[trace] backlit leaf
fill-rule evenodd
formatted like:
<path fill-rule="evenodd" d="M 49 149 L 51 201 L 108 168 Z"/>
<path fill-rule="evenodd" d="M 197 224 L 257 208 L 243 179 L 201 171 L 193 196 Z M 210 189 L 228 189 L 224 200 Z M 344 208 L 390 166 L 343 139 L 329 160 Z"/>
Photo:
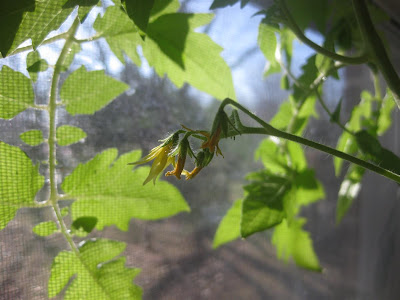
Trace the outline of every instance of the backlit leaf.
<path fill-rule="evenodd" d="M 66 178 L 62 184 L 63 191 L 76 200 L 72 205 L 71 212 L 73 220 L 86 216 L 97 217 L 96 229 L 102 230 L 104 226 L 116 225 L 121 230 L 128 230 L 129 221 L 133 218 L 153 220 L 168 217 L 183 211 L 190 211 L 188 206 L 177 189 L 167 182 L 159 181 L 154 185 L 142 185 L 149 172 L 149 167 L 132 168 L 126 164 L 140 159 L 140 151 L 134 151 L 123 155 L 117 158 L 117 149 L 110 149 L 97 155 L 87 163 L 81 164 Z"/>
<path fill-rule="evenodd" d="M 315 252 L 308 232 L 304 231 L 302 228 L 305 222 L 305 219 L 298 219 L 289 223 L 284 219 L 280 224 L 276 226 L 272 238 L 272 244 L 274 244 L 277 250 L 278 258 L 282 259 L 283 261 L 288 262 L 289 258 L 292 258 L 298 266 L 315 271 L 320 271 L 322 270 L 319 264 L 318 258 Z"/>
<path fill-rule="evenodd" d="M 288 169 L 288 163 L 286 158 L 284 154 L 281 150 L 279 146 L 278 147 L 279 140 L 275 138 L 273 139 L 267 138 L 262 141 L 260 145 L 257 149 L 255 153 L 255 160 L 261 159 L 266 169 L 274 173 L 278 173 L 285 174 Z"/>
<path fill-rule="evenodd" d="M 21 134 L 20 137 L 22 141 L 31 146 L 35 146 L 40 144 L 44 142 L 43 135 L 41 130 L 30 130 Z"/>
<path fill-rule="evenodd" d="M 55 222 L 53 221 L 47 221 L 49 222 L 44 222 L 40 223 L 34 227 L 32 229 L 34 233 L 40 236 L 48 236 L 58 231 L 58 228 Z"/>
<path fill-rule="evenodd" d="M 221 8 L 228 6 L 231 6 L 235 4 L 240 1 L 241 3 L 241 8 L 242 8 L 250 1 L 248 0 L 214 0 L 210 8 L 210 9 L 214 9 Z"/>
<path fill-rule="evenodd" d="M 126 257 L 118 257 L 125 249 L 125 243 L 109 240 L 101 239 L 86 241 L 79 249 L 80 254 L 79 257 L 73 252 L 69 251 L 61 251 L 54 260 L 52 265 L 50 278 L 48 284 L 48 296 L 51 298 L 56 296 L 63 290 L 70 280 L 73 281 L 67 287 L 64 298 L 65 300 L 86 299 L 97 299 L 101 300 L 118 299 L 141 299 L 142 292 L 140 287 L 132 284 L 132 280 L 137 276 L 140 270 L 125 267 Z"/>
<path fill-rule="evenodd" d="M 78 10 L 78 14 L 80 22 L 83 23 L 91 9 L 98 4 L 100 0 L 69 0 L 64 4 L 63 8 L 74 8 L 77 6 L 79 6 Z"/>
<path fill-rule="evenodd" d="M 167 75 L 174 84 L 179 88 L 186 82 L 199 89 L 221 100 L 227 97 L 235 99 L 235 94 L 230 69 L 220 55 L 222 48 L 211 40 L 211 38 L 205 34 L 194 32 L 194 29 L 210 22 L 213 15 L 205 14 L 190 14 L 174 13 L 161 16 L 148 25 L 146 41 L 143 46 L 143 53 L 150 65 L 154 67 L 159 76 Z"/>
<path fill-rule="evenodd" d="M 73 61 L 76 54 L 81 51 L 81 49 L 80 44 L 73 42 L 63 62 L 62 67 L 62 71 L 67 71 Z"/>
<path fill-rule="evenodd" d="M 155 0 L 154 3 L 152 10 L 150 14 L 150 19 L 151 23 L 153 21 L 160 16 L 164 14 L 174 13 L 178 11 L 180 4 L 178 0 Z"/>
<path fill-rule="evenodd" d="M 33 51 L 27 54 L 27 71 L 28 71 L 31 78 L 34 83 L 37 79 L 39 71 L 40 72 L 46 71 L 48 68 L 48 64 L 46 60 L 42 59 L 41 58 L 39 52 L 35 51 Z"/>
<path fill-rule="evenodd" d="M 376 134 L 381 135 L 386 132 L 387 129 L 389 129 L 392 123 L 391 115 L 394 107 L 396 106 L 393 96 L 393 95 L 389 89 L 388 88 L 386 96 L 383 100 L 382 108 L 381 108 L 378 120 L 378 130 Z"/>
<path fill-rule="evenodd" d="M 56 133 L 57 143 L 61 146 L 66 146 L 71 144 L 76 143 L 83 139 L 87 136 L 86 134 L 81 128 L 73 126 L 68 125 L 64 125 L 57 128 Z"/>
<path fill-rule="evenodd" d="M 66 106 L 66 110 L 72 115 L 79 114 L 92 114 L 105 106 L 115 98 L 130 87 L 126 84 L 106 75 L 103 70 L 88 72 L 84 66 L 82 66 L 68 76 L 61 88 L 60 95 L 63 104 Z"/>
<path fill-rule="evenodd" d="M 277 46 L 277 41 L 275 33 L 278 29 L 272 25 L 264 22 L 265 18 L 259 25 L 258 38 L 258 44 L 262 52 L 266 58 L 268 62 L 268 66 L 265 71 L 264 75 L 266 76 L 275 73 L 280 72 L 280 66 L 275 57 L 276 48 Z"/>
<path fill-rule="evenodd" d="M 26 76 L 19 72 L 13 70 L 7 66 L 3 66 L 0 72 L 0 118 L 10 119 L 34 104 L 34 94 L 31 82 Z"/>
<path fill-rule="evenodd" d="M 26 154 L 17 147 L 9 145 L 3 142 L 0 142 L 0 230 L 4 228 L 14 217 L 19 208 L 24 207 L 34 206 L 34 197 L 44 183 L 44 177 L 38 173 L 39 167 L 32 164 L 32 162 Z"/>
<path fill-rule="evenodd" d="M 145 33 L 147 29 L 148 24 L 151 11 L 153 7 L 155 0 L 123 0 L 122 2 L 126 10 L 129 17 L 133 20 L 136 25 L 141 31 Z"/>
<path fill-rule="evenodd" d="M 241 216 L 242 204 L 243 200 L 236 200 L 221 221 L 215 234 L 213 244 L 213 248 L 216 248 L 222 245 L 238 238 L 241 236 L 240 231 Z"/>

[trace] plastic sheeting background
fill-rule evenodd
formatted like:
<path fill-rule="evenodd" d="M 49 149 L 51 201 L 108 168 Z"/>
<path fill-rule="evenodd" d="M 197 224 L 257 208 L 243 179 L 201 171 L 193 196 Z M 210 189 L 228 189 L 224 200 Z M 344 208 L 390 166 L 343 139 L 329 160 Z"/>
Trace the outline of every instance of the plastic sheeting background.
<path fill-rule="evenodd" d="M 178 187 L 191 207 L 191 213 L 183 213 L 168 219 L 157 221 L 131 220 L 128 232 L 122 232 L 113 226 L 91 233 L 89 237 L 104 237 L 125 242 L 127 247 L 123 254 L 127 257 L 126 266 L 143 269 L 134 282 L 143 288 L 145 299 L 398 299 L 400 292 L 398 284 L 400 233 L 400 211 L 396 185 L 371 173 L 366 176 L 361 194 L 349 214 L 339 226 L 335 226 L 335 207 L 340 180 L 334 176 L 331 158 L 312 150 L 306 150 L 310 166 L 315 168 L 326 190 L 327 199 L 308 208 L 304 213 L 310 219 L 307 228 L 311 233 L 324 270 L 322 274 L 302 270 L 291 264 L 287 265 L 277 260 L 275 250 L 268 241 L 269 234 L 262 233 L 245 240 L 239 240 L 216 250 L 212 250 L 212 238 L 219 221 L 234 200 L 241 197 L 245 174 L 259 166 L 253 160 L 253 153 L 262 137 L 246 137 L 221 143 L 226 158 L 217 161 L 193 182 L 185 183 L 167 179 Z M 130 89 L 104 108 L 90 116 L 72 116 L 62 109 L 58 112 L 58 125 L 67 124 L 80 127 L 88 134 L 81 142 L 60 148 L 57 152 L 59 181 L 80 163 L 88 161 L 98 153 L 111 147 L 117 148 L 120 154 L 139 148 L 146 154 L 166 133 L 177 129 L 181 123 L 198 128 L 208 128 L 218 103 L 186 86 L 179 91 L 165 78 L 160 79 L 149 67 L 139 68 L 129 63 L 125 66 L 119 64 L 100 39 L 77 55 L 71 68 L 75 70 L 83 65 L 92 70 L 101 69 L 127 83 Z M 48 237 L 37 236 L 31 231 L 34 224 L 55 218 L 50 208 L 23 208 L 0 234 L 0 299 L 48 299 L 47 286 L 53 259 L 60 251 L 69 249 L 63 236 L 55 234 Z M 259 116 L 270 118 L 286 95 L 276 90 L 279 80 L 279 75 L 262 81 L 263 58 L 260 53 L 250 55 L 233 70 L 235 80 L 245 86 L 237 92 Z M 46 113 L 30 109 L 9 120 L 0 119 L 0 140 L 23 149 L 39 168 L 42 175 L 46 174 L 47 149 L 44 144 L 32 147 L 22 142 L 19 135 L 29 129 L 42 129 L 45 137 L 48 133 Z M 341 83 L 327 81 L 327 99 L 333 108 L 340 97 L 334 95 L 343 93 L 347 118 L 352 104 L 364 87 L 372 89 L 368 71 L 365 67 L 353 67 L 342 73 Z M 225 27 L 212 26 L 209 33 L 218 42 L 224 44 L 228 40 L 235 40 L 234 33 L 246 32 L 255 42 L 257 33 L 246 27 L 252 25 L 248 20 L 253 11 L 246 11 L 239 21 L 231 18 L 232 13 L 239 16 L 238 8 L 234 7 L 218 14 L 217 24 L 230 24 L 235 28 L 227 33 Z M 321 112 L 321 117 L 310 125 L 306 137 L 331 145 L 335 144 L 340 132 L 329 125 L 329 117 Z M 47 104 L 51 70 L 40 74 L 34 86 L 37 104 Z M 399 155 L 399 118 L 396 110 L 394 126 L 386 136 L 385 145 Z M 25 72 L 26 53 L 0 60 L 1 64 Z M 41 54 L 51 61 L 51 56 L 59 50 L 60 44 L 45 47 Z M 1 157 L 0 166 L 5 169 L 12 164 L 13 156 Z M 48 181 L 37 196 L 38 201 L 47 197 Z M 243 72 L 252 72 L 251 80 L 243 81 Z M 87 81 L 76 92 L 85 92 Z M 227 57 L 231 64 L 235 62 L 235 57 Z M 400 44 L 396 36 L 393 47 Z M 189 2 L 188 8 L 199 9 Z M 298 45 L 299 52 L 307 50 Z M 62 206 L 68 206 L 71 202 L 67 201 Z M 67 77 L 63 73 L 61 82 Z"/>

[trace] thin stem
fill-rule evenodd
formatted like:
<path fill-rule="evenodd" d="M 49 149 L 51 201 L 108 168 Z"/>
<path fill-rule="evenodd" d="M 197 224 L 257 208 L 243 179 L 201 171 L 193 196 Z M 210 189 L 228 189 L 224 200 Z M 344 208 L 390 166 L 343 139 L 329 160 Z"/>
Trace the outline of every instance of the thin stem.
<path fill-rule="evenodd" d="M 73 42 L 75 34 L 79 25 L 79 19 L 76 18 L 71 27 L 65 34 L 66 40 L 55 66 L 50 89 L 50 97 L 48 106 L 49 114 L 49 135 L 48 139 L 49 155 L 49 170 L 50 192 L 50 202 L 54 211 L 62 233 L 73 251 L 79 256 L 79 251 L 72 238 L 63 220 L 58 203 L 57 177 L 56 176 L 56 115 L 57 101 L 58 85 L 63 64 Z"/>
<path fill-rule="evenodd" d="M 304 138 L 299 136 L 294 135 L 277 129 L 273 127 L 252 113 L 244 107 L 238 103 L 231 99 L 227 98 L 221 103 L 219 110 L 223 109 L 226 105 L 231 105 L 239 109 L 249 116 L 261 125 L 264 128 L 255 128 L 245 127 L 246 131 L 248 131 L 243 133 L 265 134 L 269 135 L 299 143 L 304 145 L 321 151 L 337 157 L 341 158 L 386 177 L 400 183 L 400 176 L 392 172 L 375 165 L 343 152 L 339 151 L 335 149 Z"/>
<path fill-rule="evenodd" d="M 352 0 L 353 6 L 363 39 L 364 39 L 365 45 L 367 52 L 370 56 L 370 58 L 376 65 L 381 72 L 393 94 L 397 105 L 400 109 L 400 79 L 390 60 L 382 41 L 373 24 L 365 0 Z"/>
<path fill-rule="evenodd" d="M 68 32 L 67 32 L 60 34 L 48 39 L 43 41 L 40 45 L 44 45 L 52 43 L 56 41 L 64 39 L 68 36 Z M 22 52 L 29 51 L 33 49 L 33 45 L 29 45 L 24 47 L 18 48 L 12 52 L 8 55 L 6 56 L 10 56 L 15 55 Z"/>
<path fill-rule="evenodd" d="M 340 55 L 334 52 L 328 50 L 320 46 L 312 41 L 306 37 L 302 31 L 298 26 L 292 16 L 286 4 L 285 0 L 280 1 L 282 10 L 285 15 L 287 21 L 290 28 L 300 41 L 301 41 L 317 52 L 334 60 L 342 62 L 348 64 L 362 64 L 368 62 L 368 56 L 364 54 L 360 56 L 355 57 L 351 57 Z"/>

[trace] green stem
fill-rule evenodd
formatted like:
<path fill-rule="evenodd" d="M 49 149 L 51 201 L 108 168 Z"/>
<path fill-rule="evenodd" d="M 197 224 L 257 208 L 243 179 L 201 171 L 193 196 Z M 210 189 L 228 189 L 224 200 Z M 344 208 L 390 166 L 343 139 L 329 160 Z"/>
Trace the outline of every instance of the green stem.
<path fill-rule="evenodd" d="M 49 170 L 50 192 L 50 202 L 54 211 L 62 233 L 73 251 L 79 256 L 79 251 L 72 238 L 63 220 L 58 203 L 58 196 L 56 173 L 56 113 L 57 103 L 58 85 L 63 64 L 73 42 L 75 34 L 79 25 L 79 19 L 76 18 L 69 30 L 65 34 L 66 40 L 55 66 L 50 89 L 50 97 L 48 106 L 49 116 L 49 135 L 48 139 L 49 155 Z"/>
<path fill-rule="evenodd" d="M 265 134 L 292 141 L 321 151 L 348 161 L 355 164 L 400 183 L 400 176 L 392 172 L 375 165 L 343 152 L 339 151 L 335 149 L 304 138 L 299 136 L 294 135 L 277 129 L 267 123 L 252 113 L 244 107 L 238 103 L 231 99 L 227 98 L 221 103 L 219 110 L 223 109 L 226 105 L 231 105 L 239 109 L 249 116 L 261 125 L 264 128 L 259 128 L 243 127 L 243 133 L 252 134 Z M 238 134 L 234 134 L 233 136 Z"/>
<path fill-rule="evenodd" d="M 397 105 L 400 109 L 400 79 L 390 60 L 382 41 L 373 24 L 370 16 L 366 2 L 363 0 L 352 0 L 353 6 L 363 39 L 364 39 L 366 49 L 371 59 L 376 65 L 381 72 L 387 83 L 387 84 L 392 91 Z"/>
<path fill-rule="evenodd" d="M 342 62 L 348 64 L 362 64 L 368 62 L 368 56 L 364 54 L 360 56 L 355 57 L 351 57 L 340 55 L 334 52 L 328 50 L 320 46 L 312 41 L 306 37 L 293 18 L 286 4 L 285 0 L 280 1 L 280 6 L 282 10 L 285 15 L 287 21 L 290 28 L 300 41 L 301 41 L 317 52 L 334 60 Z"/>

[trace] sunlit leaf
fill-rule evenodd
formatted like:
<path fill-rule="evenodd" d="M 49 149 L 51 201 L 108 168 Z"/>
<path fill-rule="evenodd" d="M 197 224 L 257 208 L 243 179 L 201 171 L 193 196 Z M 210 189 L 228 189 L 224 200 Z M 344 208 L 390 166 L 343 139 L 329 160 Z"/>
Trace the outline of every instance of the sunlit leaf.
<path fill-rule="evenodd" d="M 288 263 L 289 258 L 293 258 L 297 265 L 304 268 L 315 271 L 320 271 L 322 270 L 319 264 L 318 258 L 313 248 L 312 241 L 309 236 L 309 233 L 302 229 L 306 219 L 298 219 L 289 223 L 284 219 L 280 224 L 276 226 L 272 238 L 272 242 L 277 249 L 277 254 L 279 258 Z"/>
<path fill-rule="evenodd" d="M 165 14 L 173 13 L 177 12 L 180 6 L 180 4 L 178 0 L 155 0 L 154 3 L 153 7 L 150 14 L 150 22 L 154 21 L 156 19 L 162 15 Z"/>
<path fill-rule="evenodd" d="M 34 104 L 34 94 L 31 82 L 26 76 L 19 72 L 13 70 L 7 66 L 3 66 L 0 72 L 0 118 L 10 119 Z"/>
<path fill-rule="evenodd" d="M 22 141 L 31 146 L 35 146 L 40 144 L 44 142 L 43 135 L 41 130 L 30 130 L 21 134 L 20 137 Z"/>
<path fill-rule="evenodd" d="M 155 0 L 122 0 L 122 2 L 126 10 L 128 15 L 133 21 L 140 30 L 145 33 L 147 29 L 148 24 L 151 11 L 153 7 Z"/>
<path fill-rule="evenodd" d="M 70 280 L 73 281 L 67 287 L 64 298 L 65 300 L 86 299 L 97 299 L 101 300 L 116 299 L 141 299 L 142 292 L 140 287 L 132 284 L 132 280 L 137 276 L 140 270 L 125 267 L 126 257 L 118 257 L 125 249 L 125 243 L 109 240 L 102 239 L 93 241 L 86 241 L 79 249 L 79 257 L 72 251 L 61 251 L 54 260 L 52 265 L 50 278 L 48 284 L 48 296 L 51 298 L 56 296 L 63 290 Z"/>
<path fill-rule="evenodd" d="M 124 53 L 137 65 L 140 65 L 140 59 L 136 50 L 138 45 L 142 44 L 142 40 L 132 20 L 117 6 L 109 6 L 107 9 L 103 17 L 98 16 L 93 26 L 97 33 L 98 34 L 105 38 L 110 47 L 113 52 L 122 63 L 124 63 Z"/>
<path fill-rule="evenodd" d="M 22 207 L 34 205 L 34 197 L 44 183 L 44 177 L 39 174 L 38 170 L 38 166 L 34 166 L 32 162 L 26 154 L 17 147 L 9 145 L 3 142 L 0 142 L 0 230 L 4 228 L 14 217 L 18 209 Z"/>
<path fill-rule="evenodd" d="M 7 36 L 7 41 L 4 47 L 2 47 L 2 53 L 4 57 L 19 46 L 23 42 L 31 38 L 33 47 L 35 50 L 50 32 L 59 28 L 60 26 L 72 12 L 73 8 L 64 7 L 67 1 L 68 0 L 55 0 L 39 1 L 41 0 L 32 1 L 24 0 L 25 6 L 11 3 L 19 1 L 7 1 L 6 8 L 10 8 L 10 10 L 6 9 L 5 16 L 0 18 L 3 22 L 11 21 L 14 27 L 9 28 L 7 23 L 3 24 L 1 31 L 8 30 L 12 30 Z M 13 20 L 15 12 L 18 17 Z"/>
<path fill-rule="evenodd" d="M 280 66 L 275 57 L 275 54 L 277 46 L 277 41 L 275 33 L 276 33 L 277 29 L 275 26 L 266 23 L 263 19 L 259 26 L 258 37 L 258 44 L 262 52 L 266 58 L 268 62 L 268 66 L 265 71 L 264 76 L 266 76 L 275 73 L 280 72 Z"/>
<path fill-rule="evenodd" d="M 214 9 L 221 8 L 228 6 L 231 6 L 235 4 L 240 1 L 241 8 L 242 8 L 250 1 L 248 0 L 214 0 L 210 7 L 210 9 Z"/>
<path fill-rule="evenodd" d="M 205 14 L 190 14 L 174 13 L 161 16 L 148 25 L 146 41 L 143 46 L 143 53 L 150 65 L 154 67 L 159 76 L 167 75 L 174 84 L 180 88 L 186 82 L 199 89 L 221 100 L 227 97 L 235 99 L 235 94 L 230 69 L 220 55 L 222 48 L 212 41 L 210 37 L 204 34 L 195 32 L 194 29 L 210 22 L 213 15 Z"/>
<path fill-rule="evenodd" d="M 81 47 L 80 44 L 73 42 L 62 64 L 62 71 L 67 71 L 69 68 L 74 59 L 76 54 L 81 51 Z"/>
<path fill-rule="evenodd" d="M 387 129 L 389 129 L 392 123 L 391 115 L 393 110 L 396 105 L 394 100 L 393 95 L 389 89 L 388 88 L 386 96 L 383 100 L 382 108 L 381 108 L 378 121 L 378 130 L 376 134 L 381 135 L 386 132 Z"/>
<path fill-rule="evenodd" d="M 123 92 L 130 87 L 126 84 L 106 75 L 103 70 L 88 72 L 84 66 L 82 66 L 68 76 L 61 88 L 60 95 L 62 102 L 66 107 L 66 109 L 71 115 L 80 114 L 92 114 L 105 106 Z"/>
<path fill-rule="evenodd" d="M 91 9 L 98 4 L 100 0 L 69 0 L 64 4 L 63 8 L 74 8 L 79 5 L 78 12 L 78 16 L 81 23 L 83 23 Z"/>
<path fill-rule="evenodd" d="M 34 233 L 40 236 L 48 236 L 58 231 L 58 228 L 55 222 L 53 221 L 46 221 L 48 222 L 44 222 L 40 223 L 34 227 L 32 229 Z"/>
<path fill-rule="evenodd" d="M 86 134 L 81 128 L 73 126 L 68 125 L 64 125 L 57 128 L 56 133 L 57 143 L 61 146 L 66 146 L 71 144 L 76 143 L 83 139 L 87 136 Z"/>
<path fill-rule="evenodd" d="M 361 188 L 361 181 L 363 176 L 365 172 L 365 169 L 360 167 L 356 165 L 352 165 L 346 175 L 342 183 L 341 184 L 338 196 L 338 201 L 336 209 L 336 224 L 339 224 L 351 206 L 355 199 L 358 195 Z"/>
<path fill-rule="evenodd" d="M 27 71 L 28 71 L 31 78 L 34 83 L 37 79 L 39 71 L 40 72 L 46 71 L 48 68 L 48 64 L 46 60 L 43 59 L 42 60 L 38 51 L 33 51 L 27 54 Z"/>
<path fill-rule="evenodd" d="M 255 152 L 255 160 L 261 159 L 266 169 L 274 173 L 278 173 L 285 174 L 288 169 L 288 163 L 287 159 L 284 154 L 281 150 L 279 146 L 279 140 L 277 139 L 265 138 L 261 143 Z"/>
<path fill-rule="evenodd" d="M 215 234 L 213 244 L 213 248 L 216 248 L 224 244 L 234 240 L 241 236 L 240 231 L 241 216 L 242 204 L 242 200 L 236 200 L 221 221 Z"/>
<path fill-rule="evenodd" d="M 73 220 L 86 216 L 96 217 L 98 221 L 95 228 L 102 230 L 104 226 L 116 225 L 121 230 L 128 230 L 129 221 L 133 218 L 154 220 L 171 216 L 183 211 L 190 211 L 188 206 L 177 189 L 167 182 L 159 181 L 154 185 L 142 185 L 149 172 L 149 167 L 132 168 L 127 164 L 140 158 L 140 151 L 134 151 L 123 155 L 117 159 L 117 149 L 110 149 L 97 155 L 87 163 L 81 164 L 66 178 L 62 184 L 63 191 L 73 198 L 77 199 L 72 205 L 71 211 Z"/>

